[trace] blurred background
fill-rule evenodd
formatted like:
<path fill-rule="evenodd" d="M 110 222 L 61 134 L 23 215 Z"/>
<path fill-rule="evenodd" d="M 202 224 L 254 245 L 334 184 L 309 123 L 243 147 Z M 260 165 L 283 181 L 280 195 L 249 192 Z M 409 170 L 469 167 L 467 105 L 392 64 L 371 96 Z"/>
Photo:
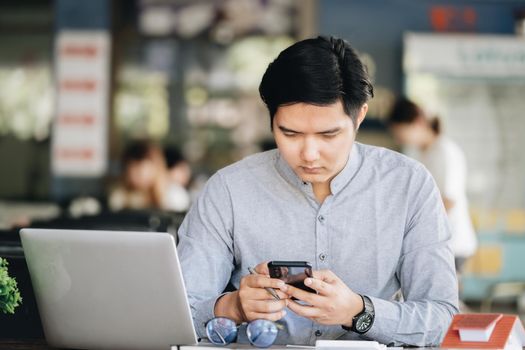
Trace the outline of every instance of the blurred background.
<path fill-rule="evenodd" d="M 25 305 L 8 320 L 0 314 L 0 336 L 42 336 L 18 235 L 18 227 L 40 227 L 138 230 L 175 232 L 187 209 L 205 182 L 216 170 L 255 152 L 274 148 L 268 114 L 258 95 L 258 84 L 268 64 L 285 48 L 297 40 L 320 35 L 334 35 L 348 40 L 366 63 L 374 83 L 375 95 L 357 141 L 403 151 L 390 134 L 386 121 L 396 98 L 405 95 L 420 105 L 428 115 L 439 116 L 445 133 L 463 150 L 468 168 L 466 190 L 470 205 L 470 214 L 479 243 L 475 254 L 468 259 L 461 275 L 461 299 L 473 310 L 504 310 L 525 315 L 525 122 L 525 0 L 222 0 L 92 0 L 88 1 L 4 0 L 0 1 L 0 255 L 9 259 L 13 273 L 18 278 Z"/>

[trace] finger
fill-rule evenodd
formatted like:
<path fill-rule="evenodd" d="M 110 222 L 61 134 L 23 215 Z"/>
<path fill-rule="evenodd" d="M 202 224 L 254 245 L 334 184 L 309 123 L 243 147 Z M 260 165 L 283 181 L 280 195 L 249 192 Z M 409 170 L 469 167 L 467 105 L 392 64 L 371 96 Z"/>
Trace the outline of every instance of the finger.
<path fill-rule="evenodd" d="M 309 287 L 313 289 L 322 295 L 329 295 L 332 291 L 333 293 L 333 286 L 322 280 L 315 278 L 306 278 L 304 281 L 305 286 Z"/>
<path fill-rule="evenodd" d="M 318 305 L 321 303 L 321 299 L 322 297 L 314 293 L 308 292 L 298 288 L 288 285 L 288 289 L 286 293 L 291 297 L 294 297 L 311 305 Z"/>
<path fill-rule="evenodd" d="M 239 290 L 239 297 L 243 299 L 252 300 L 275 300 L 274 296 L 267 290 L 263 288 L 258 288 L 244 287 Z M 284 300 L 290 298 L 287 294 L 279 290 L 275 290 L 280 299 Z"/>
<path fill-rule="evenodd" d="M 255 271 L 260 274 L 267 276 L 269 276 L 269 270 L 267 265 L 268 263 L 267 261 L 259 264 L 255 267 Z"/>
<path fill-rule="evenodd" d="M 284 292 L 278 289 L 273 289 L 274 292 L 278 295 L 279 299 L 283 300 L 290 299 L 290 296 Z M 266 291 L 268 296 L 268 299 L 272 299 L 275 300 L 275 297 L 268 291 Z"/>
<path fill-rule="evenodd" d="M 247 286 L 251 287 L 252 288 L 265 288 L 267 287 L 276 289 L 280 289 L 284 291 L 286 291 L 281 288 L 285 287 L 285 283 L 282 281 L 278 279 L 269 278 L 269 277 L 261 275 L 250 275 L 245 278 Z"/>
<path fill-rule="evenodd" d="M 331 270 L 317 270 L 313 271 L 313 277 L 329 284 L 333 284 L 337 282 L 339 279 Z"/>
<path fill-rule="evenodd" d="M 279 298 L 283 300 L 288 299 L 290 299 L 290 296 L 286 293 L 280 290 L 274 289 L 279 297 Z M 268 294 L 270 295 L 269 292 Z M 273 299 L 273 296 L 272 297 Z"/>
<path fill-rule="evenodd" d="M 264 319 L 272 321 L 278 321 L 283 318 L 286 314 L 286 310 L 283 310 L 278 312 L 272 313 L 264 313 L 250 312 L 246 314 L 246 317 L 247 321 L 250 321 L 258 319 Z"/>
<path fill-rule="evenodd" d="M 300 316 L 312 319 L 315 318 L 319 317 L 321 311 L 317 308 L 312 306 L 302 305 L 294 301 L 291 301 L 288 305 L 288 307 L 291 311 Z"/>
<path fill-rule="evenodd" d="M 291 301 L 287 299 L 285 300 L 251 300 L 247 302 L 243 306 L 244 310 L 249 310 L 250 312 L 263 313 L 275 313 L 284 310 Z"/>

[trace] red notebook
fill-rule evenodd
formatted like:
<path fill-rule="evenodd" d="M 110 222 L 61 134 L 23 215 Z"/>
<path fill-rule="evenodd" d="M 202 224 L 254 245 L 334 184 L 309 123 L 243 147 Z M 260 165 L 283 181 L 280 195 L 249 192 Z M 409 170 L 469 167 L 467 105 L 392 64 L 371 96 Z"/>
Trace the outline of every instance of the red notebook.
<path fill-rule="evenodd" d="M 485 342 L 471 342 L 461 341 L 457 324 L 463 324 L 465 321 L 467 325 L 474 324 L 478 324 L 485 325 L 495 321 L 492 317 L 489 321 L 485 320 L 485 314 L 457 314 L 454 318 L 450 327 L 441 345 L 441 348 L 463 348 L 486 349 L 504 349 L 510 335 L 515 322 L 516 322 L 517 316 L 511 315 L 502 315 L 499 319 L 490 337 L 489 341 Z M 480 318 L 480 321 L 474 321 L 471 317 Z M 463 321 L 464 317 L 469 320 Z"/>
<path fill-rule="evenodd" d="M 459 319 L 455 322 L 453 330 L 466 329 L 487 329 L 502 318 L 504 316 L 501 314 L 465 314 Z"/>

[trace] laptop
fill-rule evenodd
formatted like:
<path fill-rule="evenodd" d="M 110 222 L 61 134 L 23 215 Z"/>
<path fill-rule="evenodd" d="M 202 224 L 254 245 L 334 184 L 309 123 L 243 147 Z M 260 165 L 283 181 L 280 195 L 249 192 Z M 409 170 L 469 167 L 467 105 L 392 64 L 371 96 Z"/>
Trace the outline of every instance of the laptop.
<path fill-rule="evenodd" d="M 20 235 L 46 339 L 49 345 L 59 348 L 94 349 L 136 349 L 167 350 L 173 345 L 196 344 L 197 340 L 173 236 L 168 233 L 109 231 L 40 229 L 22 229 Z"/>

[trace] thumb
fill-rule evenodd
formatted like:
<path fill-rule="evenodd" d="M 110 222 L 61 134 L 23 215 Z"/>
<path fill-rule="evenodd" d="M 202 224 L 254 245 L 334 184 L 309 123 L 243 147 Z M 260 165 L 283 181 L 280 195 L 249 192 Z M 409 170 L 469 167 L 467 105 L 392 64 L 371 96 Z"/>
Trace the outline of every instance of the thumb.
<path fill-rule="evenodd" d="M 330 270 L 314 270 L 313 273 L 313 277 L 329 284 L 333 284 L 337 282 L 338 281 L 338 277 Z"/>
<path fill-rule="evenodd" d="M 267 264 L 268 263 L 267 261 L 259 264 L 255 267 L 255 271 L 259 274 L 265 275 L 268 276 L 269 274 L 269 270 Z"/>

